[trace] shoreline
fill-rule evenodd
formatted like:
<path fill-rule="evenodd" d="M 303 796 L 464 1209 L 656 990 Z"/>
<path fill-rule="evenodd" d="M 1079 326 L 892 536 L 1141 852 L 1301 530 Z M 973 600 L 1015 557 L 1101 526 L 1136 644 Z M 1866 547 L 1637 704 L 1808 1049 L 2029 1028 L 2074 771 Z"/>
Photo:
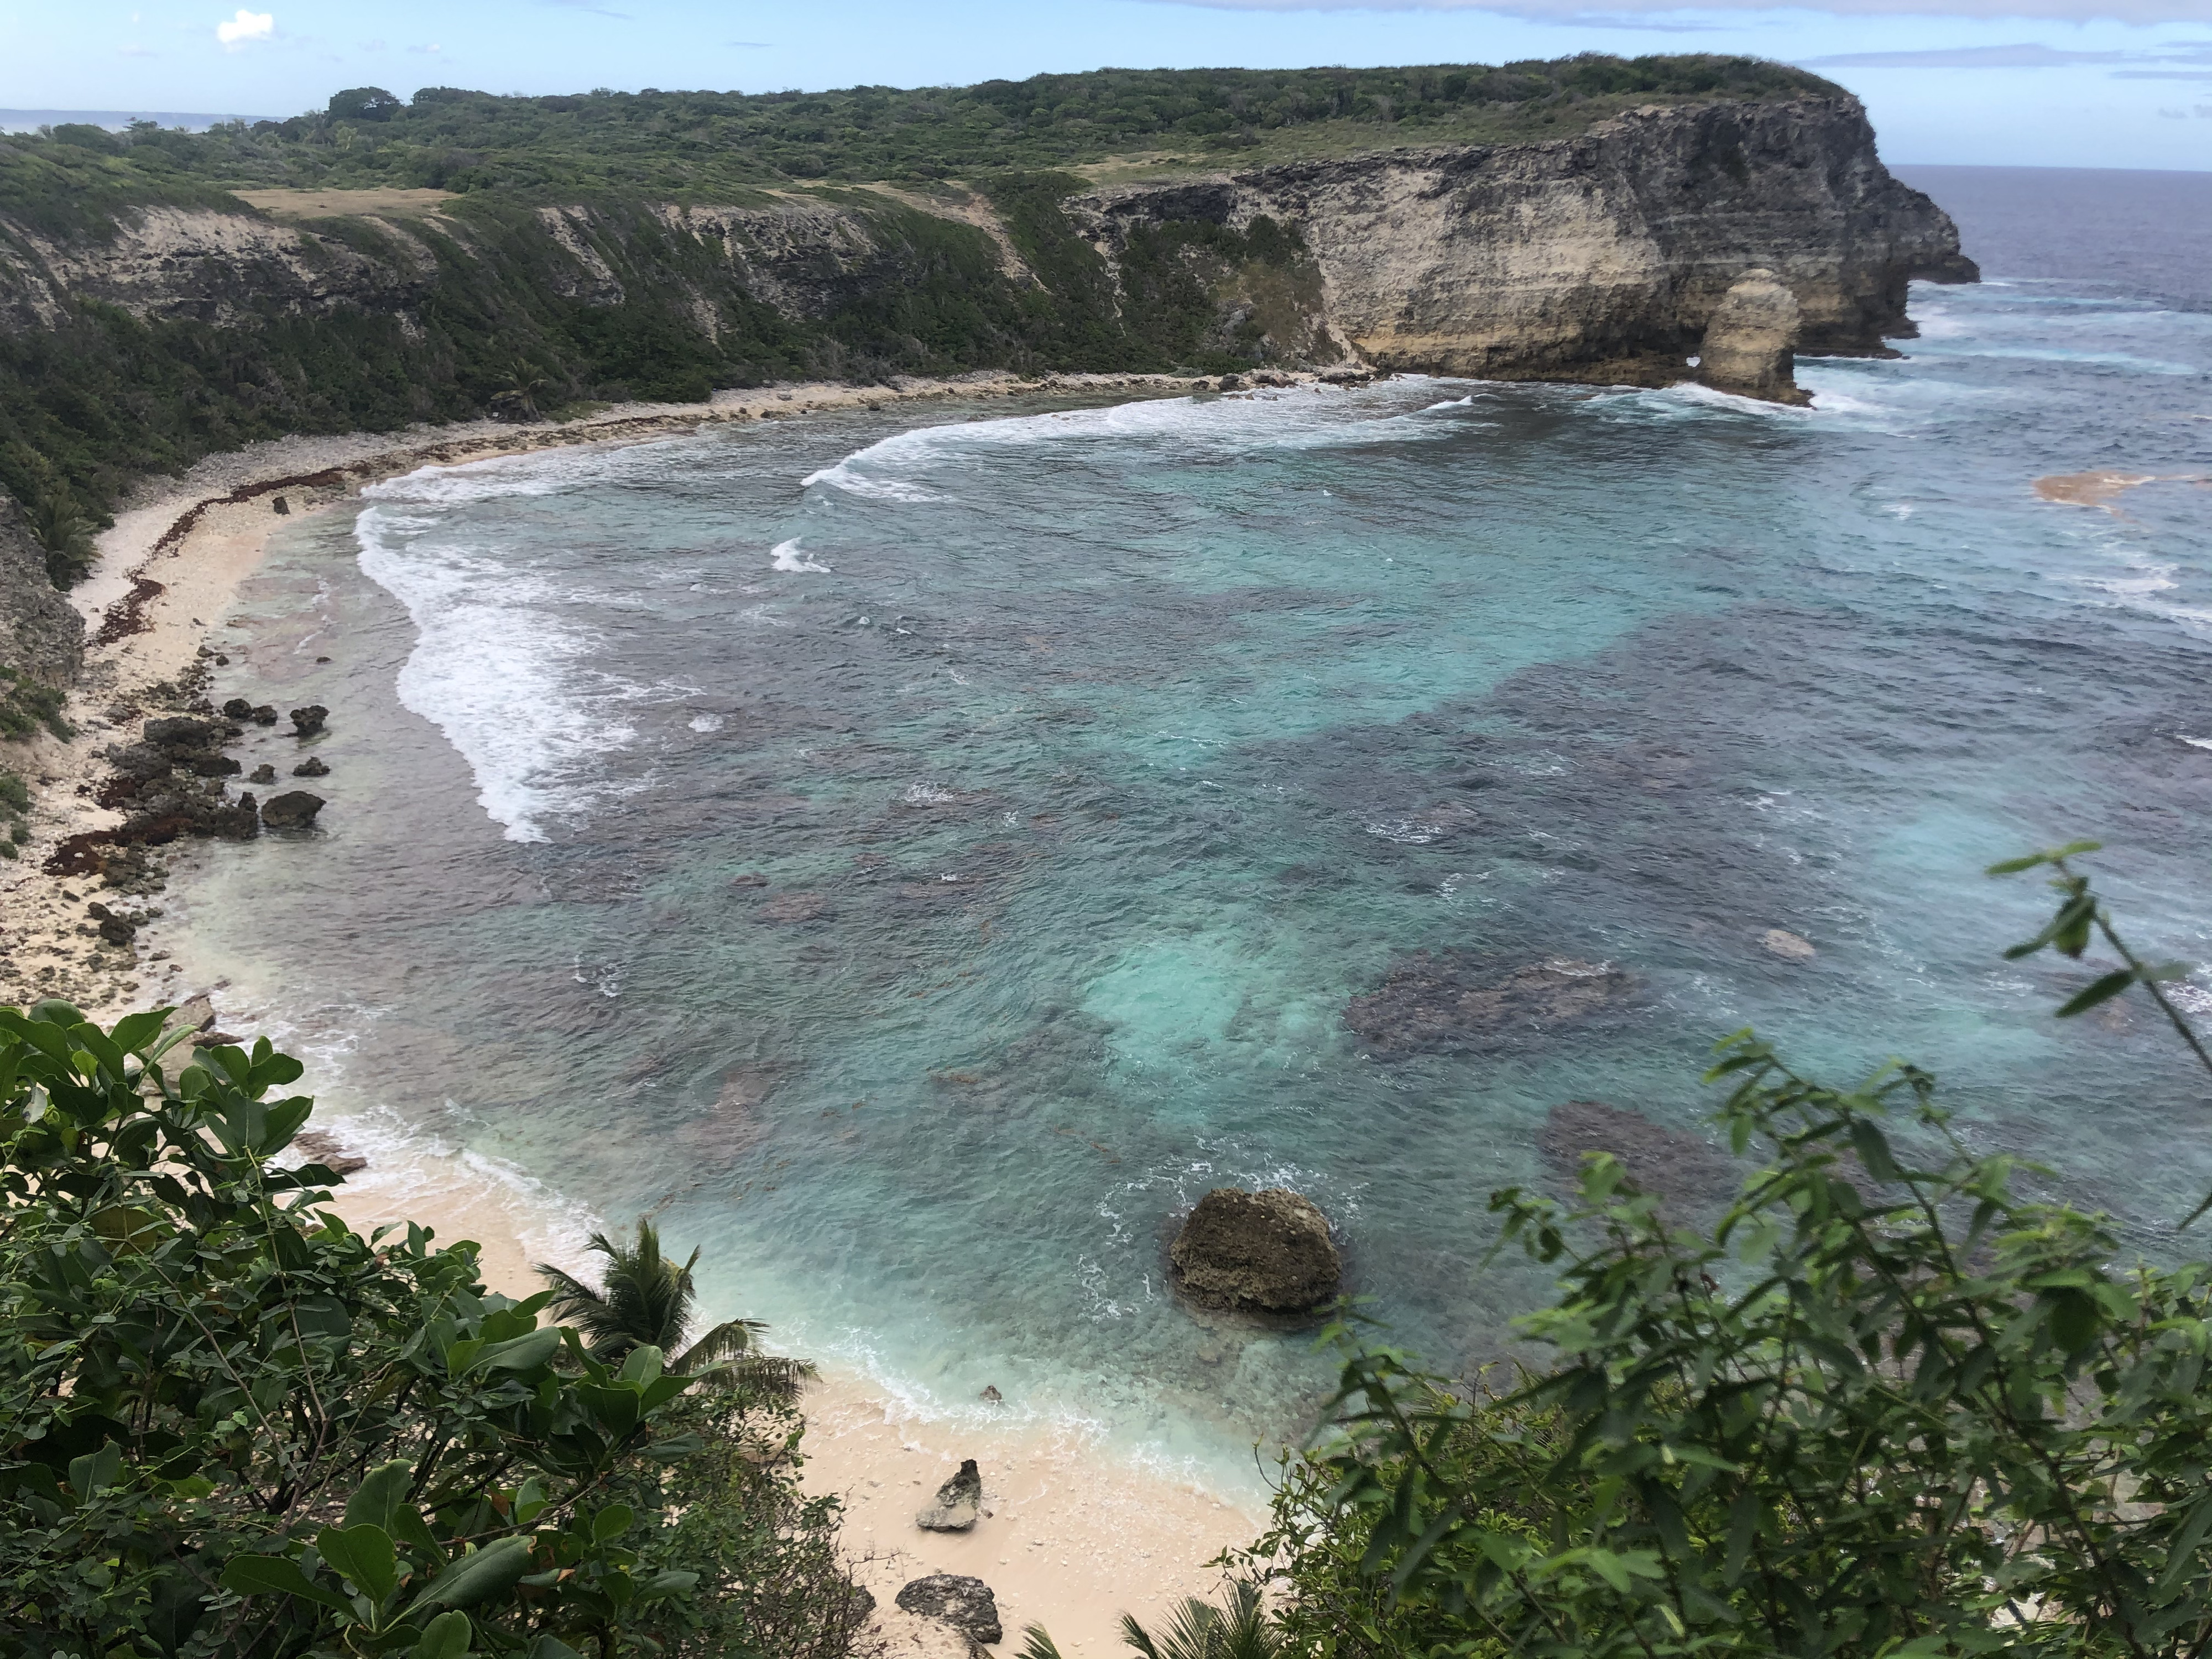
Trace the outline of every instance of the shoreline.
<path fill-rule="evenodd" d="M 1213 380 L 1155 375 L 1066 375 L 1026 382 L 1006 374 L 880 386 L 805 384 L 719 393 L 709 404 L 626 405 L 563 423 L 477 422 L 391 434 L 286 438 L 203 459 L 179 478 L 148 481 L 117 515 L 91 576 L 70 596 L 88 620 L 85 670 L 72 696 L 70 742 L 41 734 L 15 763 L 33 785 L 33 839 L 18 863 L 0 866 L 0 1002 L 61 995 L 104 1023 L 137 1008 L 209 995 L 219 1008 L 227 981 L 200 982 L 163 944 L 159 897 L 132 902 L 150 921 L 129 945 L 102 942 L 84 907 L 102 893 L 98 878 L 49 876 L 43 862 L 69 836 L 112 827 L 123 815 L 97 804 L 102 753 L 145 715 L 183 704 L 187 684 L 276 532 L 299 515 L 341 508 L 368 484 L 425 465 L 453 465 L 579 444 L 629 444 L 729 423 L 958 397 L 1177 395 L 1216 388 Z M 844 1498 L 844 1545 L 878 1604 L 878 1631 L 889 1654 L 954 1653 L 945 1629 L 897 1611 L 892 1599 L 908 1579 L 942 1571 L 980 1577 L 997 1594 L 1007 1645 L 1041 1622 L 1070 1657 L 1122 1653 L 1121 1613 L 1154 1623 L 1181 1596 L 1215 1595 L 1220 1575 L 1205 1564 L 1255 1538 L 1265 1519 L 1188 1478 L 1146 1467 L 1077 1424 L 1009 1419 L 1002 1427 L 923 1417 L 865 1373 L 837 1370 L 807 1391 L 806 1487 Z M 333 1208 L 362 1230 L 403 1217 L 480 1243 L 486 1282 L 518 1296 L 534 1289 L 532 1261 L 587 1267 L 573 1206 L 479 1159 L 434 1148 L 411 1150 L 406 1164 L 370 1167 L 337 1191 Z M 922 1533 L 912 1516 L 968 1456 L 983 1469 L 987 1516 L 968 1534 Z"/>
<path fill-rule="evenodd" d="M 85 666 L 70 696 L 70 742 L 42 731 L 4 760 L 33 787 L 32 837 L 15 862 L 0 865 L 0 1002 L 62 996 L 96 1019 L 110 1020 L 167 992 L 169 954 L 150 927 L 129 946 L 105 945 L 83 907 L 98 897 L 98 879 L 48 875 L 44 862 L 69 836 L 113 827 L 125 815 L 97 804 L 101 753 L 142 716 L 183 707 L 184 697 L 160 694 L 193 671 L 243 583 L 261 564 L 270 537 L 295 517 L 341 507 L 371 484 L 427 465 L 452 466 L 563 447 L 639 443 L 727 424 L 939 400 L 1046 395 L 1168 397 L 1219 388 L 1219 378 L 1150 374 L 1058 374 L 1027 381 L 1006 373 L 979 372 L 952 380 L 906 379 L 891 386 L 805 381 L 717 392 L 707 404 L 617 405 L 565 422 L 478 421 L 410 428 L 395 433 L 290 436 L 203 458 L 179 477 L 143 479 L 100 537 L 93 572 L 66 596 L 86 619 Z M 1319 375 L 1273 374 L 1243 386 L 1307 384 Z"/>

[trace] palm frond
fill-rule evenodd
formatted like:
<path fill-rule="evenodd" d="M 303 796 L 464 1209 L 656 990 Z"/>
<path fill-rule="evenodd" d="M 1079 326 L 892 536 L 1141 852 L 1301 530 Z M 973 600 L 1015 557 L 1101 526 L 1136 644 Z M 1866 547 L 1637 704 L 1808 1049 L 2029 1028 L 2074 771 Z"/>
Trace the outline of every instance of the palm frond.
<path fill-rule="evenodd" d="M 603 1233 L 592 1233 L 587 1248 L 605 1260 L 602 1285 L 596 1288 L 560 1268 L 542 1263 L 535 1270 L 556 1293 L 549 1309 L 555 1319 L 574 1327 L 595 1359 L 617 1364 L 639 1346 L 651 1346 L 675 1357 L 666 1365 L 670 1372 L 716 1378 L 733 1387 L 787 1403 L 817 1374 L 810 1362 L 758 1352 L 757 1337 L 767 1327 L 757 1319 L 724 1321 L 685 1348 L 683 1340 L 694 1316 L 696 1250 L 679 1266 L 663 1254 L 658 1233 L 649 1221 L 639 1220 L 635 1243 L 617 1243 Z"/>
<path fill-rule="evenodd" d="M 1051 1636 L 1042 1625 L 1031 1624 L 1024 1629 L 1023 1644 L 1016 1659 L 1063 1659 Z"/>
<path fill-rule="evenodd" d="M 1260 1588 L 1249 1580 L 1239 1580 L 1229 1586 L 1227 1610 L 1197 1598 L 1186 1598 L 1174 1608 L 1164 1634 L 1158 1640 L 1132 1616 L 1125 1614 L 1121 1622 L 1125 1642 L 1146 1659 L 1278 1659 L 1283 1649 L 1280 1633 L 1267 1620 Z"/>

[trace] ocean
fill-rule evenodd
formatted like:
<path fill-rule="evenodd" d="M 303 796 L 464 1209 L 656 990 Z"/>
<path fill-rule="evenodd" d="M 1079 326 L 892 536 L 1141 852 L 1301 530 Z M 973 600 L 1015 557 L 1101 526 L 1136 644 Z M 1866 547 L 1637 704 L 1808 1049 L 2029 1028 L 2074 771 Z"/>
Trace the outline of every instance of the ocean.
<path fill-rule="evenodd" d="M 2081 972 L 2000 953 L 2038 925 L 2047 895 L 1980 874 L 1993 860 L 2080 836 L 2108 843 L 2091 866 L 2146 954 L 2212 959 L 2212 306 L 2203 262 L 2115 261 L 2114 218 L 2154 250 L 2172 233 L 2171 180 L 1907 168 L 1960 218 L 1987 283 L 1917 289 L 1901 358 L 1801 362 L 1809 410 L 1707 393 L 1430 380 L 1087 406 L 1044 396 L 823 416 L 416 472 L 283 532 L 240 612 L 216 696 L 330 707 L 319 832 L 196 852 L 172 883 L 196 969 L 227 976 L 226 1005 L 309 1055 L 322 1118 L 385 1164 L 435 1146 L 501 1173 L 572 1228 L 650 1215 L 700 1266 L 712 1310 L 769 1319 L 779 1346 L 863 1370 L 922 1410 L 957 1418 L 994 1384 L 1018 1417 L 1087 1421 L 1126 1449 L 1249 1492 L 1254 1452 L 1304 1432 L 1334 1375 L 1310 1334 L 1194 1316 L 1163 1282 L 1176 1218 L 1210 1187 L 1288 1185 L 1314 1198 L 1340 1232 L 1352 1288 L 1393 1341 L 1457 1370 L 1518 1354 L 1511 1321 L 1547 1296 L 1545 1273 L 1493 1247 L 1492 1189 L 1560 1182 L 1538 1143 L 1553 1108 L 1595 1100 L 1706 1134 L 1711 1043 L 1751 1026 L 1820 1077 L 1851 1081 L 1896 1054 L 1930 1067 L 1970 1141 L 2041 1162 L 2151 1256 L 2212 1183 L 2207 1082 L 2142 1012 L 2061 1024 L 2050 1012 Z M 1615 966 L 1634 988 L 1607 1015 L 1441 1052 L 1372 1052 L 1346 1012 L 1416 951 L 1449 952 L 1476 977 L 1553 958 Z M 2038 495 L 2037 480 L 2103 471 L 2155 479 L 2082 505 Z M 1814 944 L 1809 961 L 1764 947 L 1777 927 Z"/>

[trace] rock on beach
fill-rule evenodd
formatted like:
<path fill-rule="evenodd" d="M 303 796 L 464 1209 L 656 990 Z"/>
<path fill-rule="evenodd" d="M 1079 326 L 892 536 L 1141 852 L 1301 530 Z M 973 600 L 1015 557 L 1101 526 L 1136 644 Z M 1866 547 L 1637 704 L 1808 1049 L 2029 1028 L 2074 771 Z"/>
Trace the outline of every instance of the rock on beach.
<path fill-rule="evenodd" d="M 975 1526 L 981 1512 L 981 1485 L 978 1464 L 973 1458 L 963 1461 L 957 1471 L 939 1487 L 933 1502 L 918 1513 L 915 1524 L 923 1530 L 939 1532 L 966 1532 Z"/>
<path fill-rule="evenodd" d="M 896 1594 L 896 1606 L 910 1613 L 947 1622 L 976 1644 L 988 1645 L 1001 1641 L 1004 1634 L 994 1593 L 983 1581 L 976 1577 L 940 1573 L 909 1582 Z"/>

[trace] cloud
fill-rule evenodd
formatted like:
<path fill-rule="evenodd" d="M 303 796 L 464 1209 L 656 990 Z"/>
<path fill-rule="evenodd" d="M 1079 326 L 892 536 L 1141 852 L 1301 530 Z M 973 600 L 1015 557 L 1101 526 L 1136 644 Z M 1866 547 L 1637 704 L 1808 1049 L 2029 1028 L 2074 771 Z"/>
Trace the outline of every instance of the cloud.
<path fill-rule="evenodd" d="M 2182 41 L 2147 51 L 2080 51 L 2059 49 L 2036 43 L 1942 49 L 1877 51 L 1799 60 L 1805 68 L 2007 69 L 2126 64 L 2152 66 L 2112 69 L 2113 78 L 2199 80 L 2212 79 L 2212 42 Z"/>
<path fill-rule="evenodd" d="M 2024 43 L 2004 46 L 1862 52 L 1801 60 L 1802 66 L 1814 68 L 2008 68 L 2042 67 L 2089 63 L 2118 63 L 2128 60 L 2131 55 L 2119 51 L 2083 52 L 2061 50 L 2038 44 Z"/>
<path fill-rule="evenodd" d="M 1601 12 L 1584 0 L 1167 0 L 1218 9 L 1274 11 L 1478 11 L 1587 27 L 1620 27 L 1620 14 L 1668 14 L 1798 10 L 1843 15 L 1900 15 L 2064 21 L 2111 20 L 2136 24 L 2206 21 L 2206 0 L 1616 0 Z"/>
<path fill-rule="evenodd" d="M 235 51 L 250 42 L 271 39 L 274 32 L 274 15 L 270 13 L 256 13 L 240 7 L 233 19 L 216 24 L 216 32 L 219 42 L 228 50 Z"/>

